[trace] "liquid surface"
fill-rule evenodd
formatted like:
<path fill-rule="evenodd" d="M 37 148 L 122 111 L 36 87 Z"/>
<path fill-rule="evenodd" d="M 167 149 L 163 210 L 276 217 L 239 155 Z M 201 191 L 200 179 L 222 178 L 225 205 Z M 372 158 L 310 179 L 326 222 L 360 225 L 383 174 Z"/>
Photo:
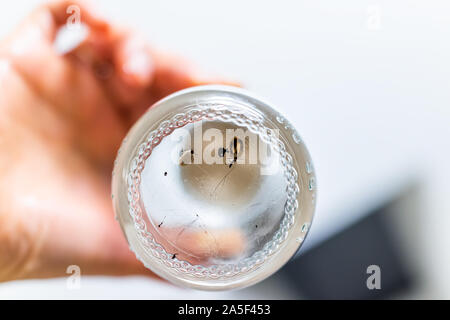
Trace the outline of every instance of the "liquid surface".
<path fill-rule="evenodd" d="M 161 141 L 146 161 L 141 176 L 140 191 L 142 204 L 151 226 L 148 226 L 155 238 L 173 258 L 207 266 L 213 264 L 238 261 L 251 256 L 271 240 L 280 226 L 284 213 L 287 183 L 276 157 L 269 158 L 261 156 L 259 150 L 264 147 L 270 156 L 274 155 L 272 148 L 258 139 L 257 146 L 258 151 L 254 152 L 255 144 L 253 138 L 228 133 L 241 129 L 246 130 L 233 124 L 214 121 L 202 121 L 202 132 L 200 136 L 193 123 L 177 129 Z M 268 163 L 276 168 L 267 174 Z"/>

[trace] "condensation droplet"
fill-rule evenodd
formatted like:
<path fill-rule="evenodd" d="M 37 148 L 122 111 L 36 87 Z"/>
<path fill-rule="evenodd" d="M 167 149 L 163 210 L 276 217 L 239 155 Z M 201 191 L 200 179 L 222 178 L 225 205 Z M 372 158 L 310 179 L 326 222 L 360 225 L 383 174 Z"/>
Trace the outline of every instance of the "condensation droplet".
<path fill-rule="evenodd" d="M 297 132 L 294 132 L 292 136 L 293 139 L 295 143 L 299 144 L 303 141 L 302 140 L 300 136 Z"/>
<path fill-rule="evenodd" d="M 306 162 L 306 172 L 309 174 L 311 174 L 313 170 L 311 162 L 307 161 L 309 162 Z"/>
<path fill-rule="evenodd" d="M 297 237 L 296 240 L 297 243 L 301 243 L 303 240 L 303 238 L 301 237 Z"/>
<path fill-rule="evenodd" d="M 304 233 L 306 233 L 309 229 L 309 223 L 304 223 L 301 228 L 301 232 Z"/>
<path fill-rule="evenodd" d="M 284 118 L 280 116 L 278 116 L 276 117 L 277 121 L 281 124 L 284 123 Z"/>
<path fill-rule="evenodd" d="M 309 190 L 311 191 L 315 189 L 315 178 L 313 177 L 312 176 L 309 180 Z"/>

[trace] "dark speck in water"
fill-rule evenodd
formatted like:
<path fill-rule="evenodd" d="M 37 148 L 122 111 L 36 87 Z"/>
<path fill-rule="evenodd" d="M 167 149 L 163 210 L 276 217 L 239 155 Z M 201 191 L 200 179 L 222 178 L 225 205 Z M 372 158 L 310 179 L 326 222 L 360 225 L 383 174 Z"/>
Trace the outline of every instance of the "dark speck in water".
<path fill-rule="evenodd" d="M 219 148 L 218 153 L 219 157 L 224 157 L 226 152 L 228 151 L 226 149 L 222 147 L 223 148 Z"/>

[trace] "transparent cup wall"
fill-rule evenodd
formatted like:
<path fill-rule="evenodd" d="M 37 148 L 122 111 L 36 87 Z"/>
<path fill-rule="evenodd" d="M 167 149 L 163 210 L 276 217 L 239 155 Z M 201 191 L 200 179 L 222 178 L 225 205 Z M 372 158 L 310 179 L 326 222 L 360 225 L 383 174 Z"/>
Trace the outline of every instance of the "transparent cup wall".
<path fill-rule="evenodd" d="M 220 290 L 244 287 L 261 281 L 281 268 L 297 251 L 307 235 L 314 213 L 316 194 L 316 185 L 313 167 L 309 154 L 299 135 L 286 119 L 266 103 L 244 90 L 225 86 L 200 86 L 181 91 L 158 102 L 135 124 L 124 140 L 117 157 L 113 174 L 112 195 L 115 213 L 131 249 L 142 263 L 158 275 L 176 284 L 199 289 Z"/>

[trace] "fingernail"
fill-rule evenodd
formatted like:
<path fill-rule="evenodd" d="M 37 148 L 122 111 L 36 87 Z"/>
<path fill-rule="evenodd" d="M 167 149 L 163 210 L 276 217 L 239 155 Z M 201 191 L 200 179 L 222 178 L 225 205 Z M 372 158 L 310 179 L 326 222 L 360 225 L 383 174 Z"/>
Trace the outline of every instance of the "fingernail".
<path fill-rule="evenodd" d="M 128 46 L 125 61 L 122 67 L 124 73 L 129 76 L 135 81 L 139 84 L 144 84 L 148 82 L 151 76 L 153 69 L 153 62 L 148 51 L 146 50 L 144 46 L 140 45 L 137 43 L 133 43 Z"/>

